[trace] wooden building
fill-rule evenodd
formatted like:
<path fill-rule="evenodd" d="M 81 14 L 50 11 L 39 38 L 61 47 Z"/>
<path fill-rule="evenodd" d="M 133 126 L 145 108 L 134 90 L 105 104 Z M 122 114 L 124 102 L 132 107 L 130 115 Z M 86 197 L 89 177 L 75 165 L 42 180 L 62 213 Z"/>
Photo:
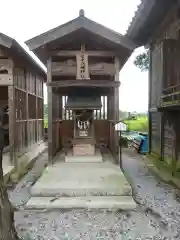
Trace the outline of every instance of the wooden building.
<path fill-rule="evenodd" d="M 17 158 L 23 155 L 30 147 L 34 146 L 43 140 L 43 83 L 46 78 L 46 73 L 17 41 L 1 33 L 0 34 L 0 107 L 1 111 L 6 108 L 9 112 L 9 120 L 7 116 L 7 126 L 5 136 L 6 151 L 10 151 L 11 163 L 17 164 Z"/>
<path fill-rule="evenodd" d="M 116 157 L 118 141 L 115 131 L 115 122 L 119 120 L 119 88 L 120 84 L 119 77 L 119 72 L 134 49 L 134 45 L 126 38 L 120 34 L 109 29 L 89 19 L 84 16 L 84 11 L 80 9 L 80 13 L 77 18 L 27 41 L 26 43 L 29 47 L 47 67 L 48 105 L 48 112 L 49 116 L 48 123 L 48 137 L 49 161 L 51 162 L 54 156 L 63 148 L 68 150 L 72 148 L 74 155 L 89 155 L 94 154 L 95 148 L 102 144 L 110 149 Z"/>
<path fill-rule="evenodd" d="M 128 37 L 139 46 L 146 45 L 149 49 L 149 125 L 150 147 L 150 151 L 161 159 L 167 161 L 171 166 L 173 172 L 180 167 L 179 163 L 180 157 L 180 83 L 180 1 L 173 0 L 159 1 L 142 0 L 142 1 L 131 23 L 127 32 L 127 37 Z"/>

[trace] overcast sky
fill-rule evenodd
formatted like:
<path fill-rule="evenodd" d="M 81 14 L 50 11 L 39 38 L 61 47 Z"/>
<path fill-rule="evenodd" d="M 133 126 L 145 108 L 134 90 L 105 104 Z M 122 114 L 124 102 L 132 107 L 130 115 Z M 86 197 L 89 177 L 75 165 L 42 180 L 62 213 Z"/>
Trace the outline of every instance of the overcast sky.
<path fill-rule="evenodd" d="M 85 0 L 68 0 L 70 1 L 54 0 L 49 1 L 47 0 L 6 0 L 1 2 L 0 27 L 0 32 L 4 33 L 14 38 L 22 44 L 24 41 L 64 23 L 78 16 L 80 8 L 85 9 L 85 16 L 123 34 L 125 33 L 137 7 L 140 2 L 140 0 Z M 142 49 L 138 49 L 131 57 L 124 67 L 120 74 L 121 87 L 120 88 L 120 107 L 122 110 L 133 111 L 146 111 L 148 102 L 148 73 L 143 73 L 133 65 L 133 60 L 136 54 L 142 51 Z M 46 87 L 45 89 L 45 101 L 47 101 Z"/>

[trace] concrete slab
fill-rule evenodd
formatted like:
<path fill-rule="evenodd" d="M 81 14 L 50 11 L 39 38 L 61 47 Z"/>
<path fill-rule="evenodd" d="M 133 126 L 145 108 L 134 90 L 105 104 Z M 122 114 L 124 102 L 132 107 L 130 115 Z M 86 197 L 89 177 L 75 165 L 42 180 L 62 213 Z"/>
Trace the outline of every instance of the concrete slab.
<path fill-rule="evenodd" d="M 95 163 L 65 163 L 59 162 L 55 164 L 46 168 L 42 176 L 32 188 L 31 191 L 32 196 L 44 196 L 48 197 L 59 196 L 94 196 L 132 196 L 132 190 L 123 173 L 119 168 L 113 164 L 109 162 Z"/>
<path fill-rule="evenodd" d="M 3 159 L 2 163 L 3 175 L 4 181 L 6 184 L 9 180 L 10 176 L 14 170 L 15 168 L 10 161 L 10 154 L 8 153 L 4 153 L 3 155 Z"/>
<path fill-rule="evenodd" d="M 27 209 L 70 209 L 75 208 L 75 209 L 79 208 L 84 209 L 104 209 L 115 210 L 119 209 L 128 210 L 134 209 L 136 208 L 136 204 L 133 199 L 132 197 L 123 196 L 105 197 L 94 197 L 90 196 L 92 197 L 74 197 L 70 198 L 66 197 L 55 199 L 47 197 L 33 197 L 30 199 L 25 207 Z"/>
<path fill-rule="evenodd" d="M 29 169 L 31 169 L 34 163 L 40 155 L 41 154 L 47 150 L 47 145 L 45 142 L 41 142 L 41 143 L 36 144 L 27 150 L 27 152 L 21 156 L 17 158 L 16 163 L 16 167 L 10 177 L 12 182 L 17 183 L 21 177 L 29 171 Z"/>
<path fill-rule="evenodd" d="M 8 165 L 10 166 L 4 165 L 3 166 L 3 173 L 4 183 L 8 183 L 9 180 L 11 175 L 13 172 L 15 168 L 14 166 Z"/>

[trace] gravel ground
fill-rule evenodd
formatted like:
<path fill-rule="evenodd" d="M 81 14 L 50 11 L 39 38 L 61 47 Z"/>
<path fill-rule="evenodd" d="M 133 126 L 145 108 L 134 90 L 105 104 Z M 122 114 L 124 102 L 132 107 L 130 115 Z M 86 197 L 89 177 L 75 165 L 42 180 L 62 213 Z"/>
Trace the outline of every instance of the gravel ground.
<path fill-rule="evenodd" d="M 132 185 L 135 199 L 138 204 L 136 211 L 122 212 L 92 211 L 82 210 L 56 211 L 26 211 L 21 208 L 21 210 L 15 213 L 15 221 L 17 230 L 20 236 L 26 239 L 69 240 L 73 239 L 76 240 L 81 239 L 88 240 L 92 239 L 129 240 L 161 239 L 166 240 L 180 240 L 180 204 L 175 196 L 176 189 L 162 182 L 153 176 L 148 170 L 137 155 L 130 153 L 123 155 L 123 167 L 126 175 Z M 33 168 L 21 181 L 13 191 L 9 192 L 10 198 L 14 205 L 18 206 L 22 206 L 30 197 L 29 191 L 32 185 L 41 174 L 47 161 L 45 153 L 38 161 Z"/>

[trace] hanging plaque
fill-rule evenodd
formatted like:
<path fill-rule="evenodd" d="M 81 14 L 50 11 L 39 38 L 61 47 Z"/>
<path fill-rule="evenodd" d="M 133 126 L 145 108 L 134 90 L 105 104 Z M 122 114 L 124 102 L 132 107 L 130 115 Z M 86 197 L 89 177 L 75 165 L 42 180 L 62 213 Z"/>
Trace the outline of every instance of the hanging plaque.
<path fill-rule="evenodd" d="M 90 79 L 89 75 L 88 62 L 88 55 L 85 51 L 85 46 L 83 45 L 81 45 L 81 51 L 76 55 L 77 67 L 77 74 L 76 78 L 79 79 L 83 80 L 88 79 Z"/>

